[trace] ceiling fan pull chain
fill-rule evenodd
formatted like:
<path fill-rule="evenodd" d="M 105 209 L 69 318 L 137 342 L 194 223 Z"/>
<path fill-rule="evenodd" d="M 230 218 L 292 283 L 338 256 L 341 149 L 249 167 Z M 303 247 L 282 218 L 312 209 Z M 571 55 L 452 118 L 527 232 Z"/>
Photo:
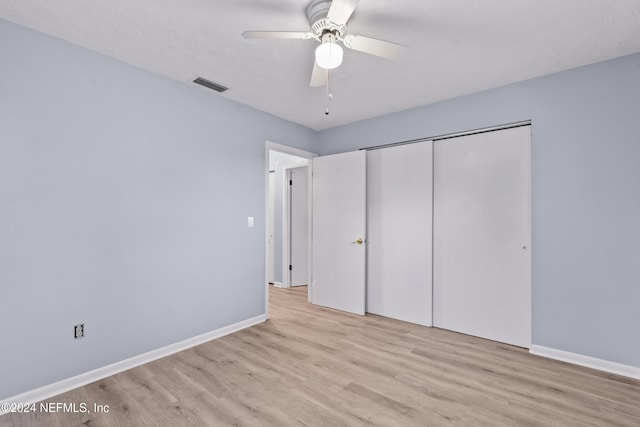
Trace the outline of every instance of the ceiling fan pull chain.
<path fill-rule="evenodd" d="M 333 98 L 333 95 L 331 89 L 331 80 L 330 78 L 331 74 L 331 70 L 326 70 L 327 74 L 327 82 L 326 86 L 327 90 L 327 97 L 330 102 Z M 325 115 L 329 115 L 330 113 L 328 105 L 325 110 Z"/>

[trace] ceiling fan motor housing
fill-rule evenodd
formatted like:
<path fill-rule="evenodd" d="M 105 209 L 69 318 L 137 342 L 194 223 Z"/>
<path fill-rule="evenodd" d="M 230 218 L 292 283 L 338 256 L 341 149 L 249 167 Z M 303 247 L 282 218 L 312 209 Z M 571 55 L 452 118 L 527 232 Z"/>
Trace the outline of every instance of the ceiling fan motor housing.
<path fill-rule="evenodd" d="M 309 23 L 314 34 L 315 34 L 321 38 L 323 34 L 330 32 L 337 36 L 343 36 L 347 31 L 346 25 L 337 25 L 331 22 L 327 17 L 332 1 L 330 0 L 313 0 L 308 7 L 307 12 Z"/>

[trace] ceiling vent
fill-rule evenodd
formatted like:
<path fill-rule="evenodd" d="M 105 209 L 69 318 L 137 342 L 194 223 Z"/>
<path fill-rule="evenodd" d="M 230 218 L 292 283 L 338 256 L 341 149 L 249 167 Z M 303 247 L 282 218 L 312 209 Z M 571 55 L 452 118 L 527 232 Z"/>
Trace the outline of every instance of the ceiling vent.
<path fill-rule="evenodd" d="M 227 90 L 228 88 L 226 87 L 201 77 L 197 77 L 193 82 L 200 85 L 208 88 L 218 92 L 223 92 Z"/>

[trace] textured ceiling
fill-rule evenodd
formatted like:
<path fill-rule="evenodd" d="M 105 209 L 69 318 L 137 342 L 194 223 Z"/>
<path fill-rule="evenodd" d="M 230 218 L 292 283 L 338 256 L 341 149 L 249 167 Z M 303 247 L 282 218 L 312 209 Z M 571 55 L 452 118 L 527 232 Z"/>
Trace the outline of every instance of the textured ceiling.
<path fill-rule="evenodd" d="M 399 62 L 392 62 L 346 49 L 343 65 L 332 74 L 333 101 L 327 101 L 325 88 L 309 88 L 309 81 L 316 42 L 312 40 L 244 40 L 240 34 L 245 30 L 308 30 L 306 11 L 309 0 L 135 0 L 0 0 L 0 17 L 189 84 L 197 75 L 230 87 L 223 95 L 211 92 L 211 96 L 222 96 L 317 130 L 324 129 L 410 108 L 640 51 L 640 0 L 361 0 L 349 23 L 349 32 L 405 44 L 411 49 Z M 323 114 L 327 105 L 332 110 L 329 116 Z"/>

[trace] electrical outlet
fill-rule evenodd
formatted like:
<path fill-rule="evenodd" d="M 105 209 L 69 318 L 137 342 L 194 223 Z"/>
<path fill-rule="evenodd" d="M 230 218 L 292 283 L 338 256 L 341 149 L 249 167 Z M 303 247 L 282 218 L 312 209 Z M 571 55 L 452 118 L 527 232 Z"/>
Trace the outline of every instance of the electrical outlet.
<path fill-rule="evenodd" d="M 75 325 L 74 330 L 74 337 L 75 339 L 79 338 L 84 337 L 84 325 L 83 323 L 81 324 Z"/>

